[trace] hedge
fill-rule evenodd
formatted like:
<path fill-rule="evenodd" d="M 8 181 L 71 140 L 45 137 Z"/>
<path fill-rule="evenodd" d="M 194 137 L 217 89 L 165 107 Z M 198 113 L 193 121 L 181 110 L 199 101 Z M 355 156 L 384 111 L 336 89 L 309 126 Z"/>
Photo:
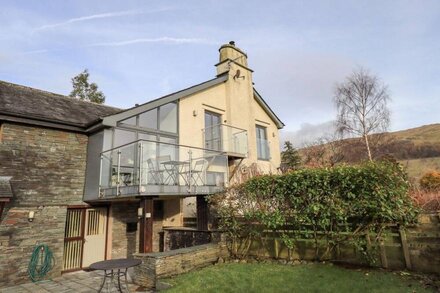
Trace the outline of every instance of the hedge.
<path fill-rule="evenodd" d="M 345 242 L 352 243 L 367 256 L 371 258 L 373 253 L 369 250 L 370 244 L 379 241 L 387 224 L 396 224 L 404 226 L 416 220 L 418 211 L 408 193 L 409 185 L 406 174 L 399 165 L 387 162 L 378 162 L 352 166 L 340 166 L 332 168 L 304 169 L 281 175 L 267 175 L 255 177 L 241 185 L 232 187 L 223 193 L 211 196 L 210 202 L 219 219 L 219 228 L 225 230 L 231 245 L 231 252 L 238 257 L 245 256 L 253 240 L 262 237 L 268 230 L 287 231 L 281 235 L 285 246 L 293 249 L 298 238 L 311 238 L 315 240 L 316 259 L 327 258 L 336 246 Z M 326 244 L 325 249 L 321 248 L 323 240 Z M 369 234 L 374 235 L 372 239 L 366 238 Z"/>

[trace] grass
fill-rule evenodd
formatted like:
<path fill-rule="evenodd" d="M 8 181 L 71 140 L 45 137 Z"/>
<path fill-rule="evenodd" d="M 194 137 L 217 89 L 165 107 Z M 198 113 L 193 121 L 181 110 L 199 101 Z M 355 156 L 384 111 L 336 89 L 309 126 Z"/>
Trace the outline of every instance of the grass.
<path fill-rule="evenodd" d="M 436 171 L 440 170 L 440 157 L 434 157 L 430 158 L 415 159 L 407 160 L 403 160 L 399 162 L 406 168 L 409 177 L 413 179 L 415 183 L 419 184 L 418 183 L 421 177 L 422 176 L 426 173 L 430 171 Z"/>
<path fill-rule="evenodd" d="M 210 267 L 171 278 L 164 281 L 174 286 L 165 292 L 167 293 L 178 292 L 182 293 L 187 292 L 336 292 L 340 293 L 347 292 L 353 293 L 358 292 L 385 292 L 389 293 L 418 292 L 434 292 L 424 288 L 416 281 L 407 276 L 402 276 L 397 273 L 375 270 L 360 270 L 348 269 L 330 265 L 314 264 L 291 266 L 276 264 L 266 264 L 262 263 L 256 264 L 228 263 Z"/>

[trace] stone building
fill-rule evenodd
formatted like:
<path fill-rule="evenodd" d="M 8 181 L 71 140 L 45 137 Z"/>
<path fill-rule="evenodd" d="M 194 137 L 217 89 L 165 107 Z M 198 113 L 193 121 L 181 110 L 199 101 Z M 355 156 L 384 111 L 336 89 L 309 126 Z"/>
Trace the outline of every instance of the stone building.
<path fill-rule="evenodd" d="M 220 57 L 215 78 L 191 87 L 125 110 L 94 104 L 47 92 L 5 82 L 0 83 L 0 287 L 27 281 L 27 268 L 32 251 L 37 244 L 47 244 L 54 254 L 55 264 L 51 276 L 88 267 L 93 262 L 106 259 L 129 257 L 136 252 L 150 252 L 163 250 L 162 230 L 185 226 L 183 218 L 194 212 L 197 217 L 197 230 L 209 230 L 205 196 L 223 190 L 226 186 L 239 182 L 256 173 L 277 172 L 280 162 L 278 130 L 284 125 L 255 89 L 252 80 L 253 71 L 248 67 L 246 54 L 232 42 L 220 47 Z"/>

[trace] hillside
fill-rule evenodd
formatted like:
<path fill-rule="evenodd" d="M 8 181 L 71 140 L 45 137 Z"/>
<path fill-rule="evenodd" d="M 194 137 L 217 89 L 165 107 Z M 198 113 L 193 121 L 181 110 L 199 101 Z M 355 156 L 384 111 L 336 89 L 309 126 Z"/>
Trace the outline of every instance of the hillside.
<path fill-rule="evenodd" d="M 398 139 L 405 140 L 409 140 L 416 144 L 440 144 L 440 124 L 432 124 L 426 125 L 420 127 L 399 131 L 389 133 L 393 135 Z"/>
<path fill-rule="evenodd" d="M 440 124 L 431 124 L 405 130 L 380 134 L 383 143 L 373 148 L 373 153 L 375 158 L 379 158 L 385 156 L 391 156 L 395 158 L 407 168 L 409 176 L 416 181 L 425 173 L 432 170 L 440 170 Z M 305 163 L 311 165 L 318 165 L 322 162 L 331 165 L 337 163 L 355 163 L 367 159 L 364 144 L 362 139 L 352 138 L 336 142 L 330 142 L 323 145 L 316 145 L 306 148 L 300 150 L 301 155 L 305 158 Z M 379 135 L 372 135 L 371 141 L 377 139 Z"/>

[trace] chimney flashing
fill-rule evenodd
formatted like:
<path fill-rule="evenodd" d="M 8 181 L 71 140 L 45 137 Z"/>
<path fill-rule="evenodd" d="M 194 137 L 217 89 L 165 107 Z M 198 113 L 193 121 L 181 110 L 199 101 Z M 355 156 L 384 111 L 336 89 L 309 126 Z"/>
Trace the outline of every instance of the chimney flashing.
<path fill-rule="evenodd" d="M 245 66 L 233 60 L 228 58 L 229 59 L 226 59 L 214 65 L 215 66 L 217 67 L 218 66 L 226 62 L 231 62 L 243 68 L 244 69 L 251 71 L 249 72 L 254 72 L 253 70 L 248 67 Z"/>

